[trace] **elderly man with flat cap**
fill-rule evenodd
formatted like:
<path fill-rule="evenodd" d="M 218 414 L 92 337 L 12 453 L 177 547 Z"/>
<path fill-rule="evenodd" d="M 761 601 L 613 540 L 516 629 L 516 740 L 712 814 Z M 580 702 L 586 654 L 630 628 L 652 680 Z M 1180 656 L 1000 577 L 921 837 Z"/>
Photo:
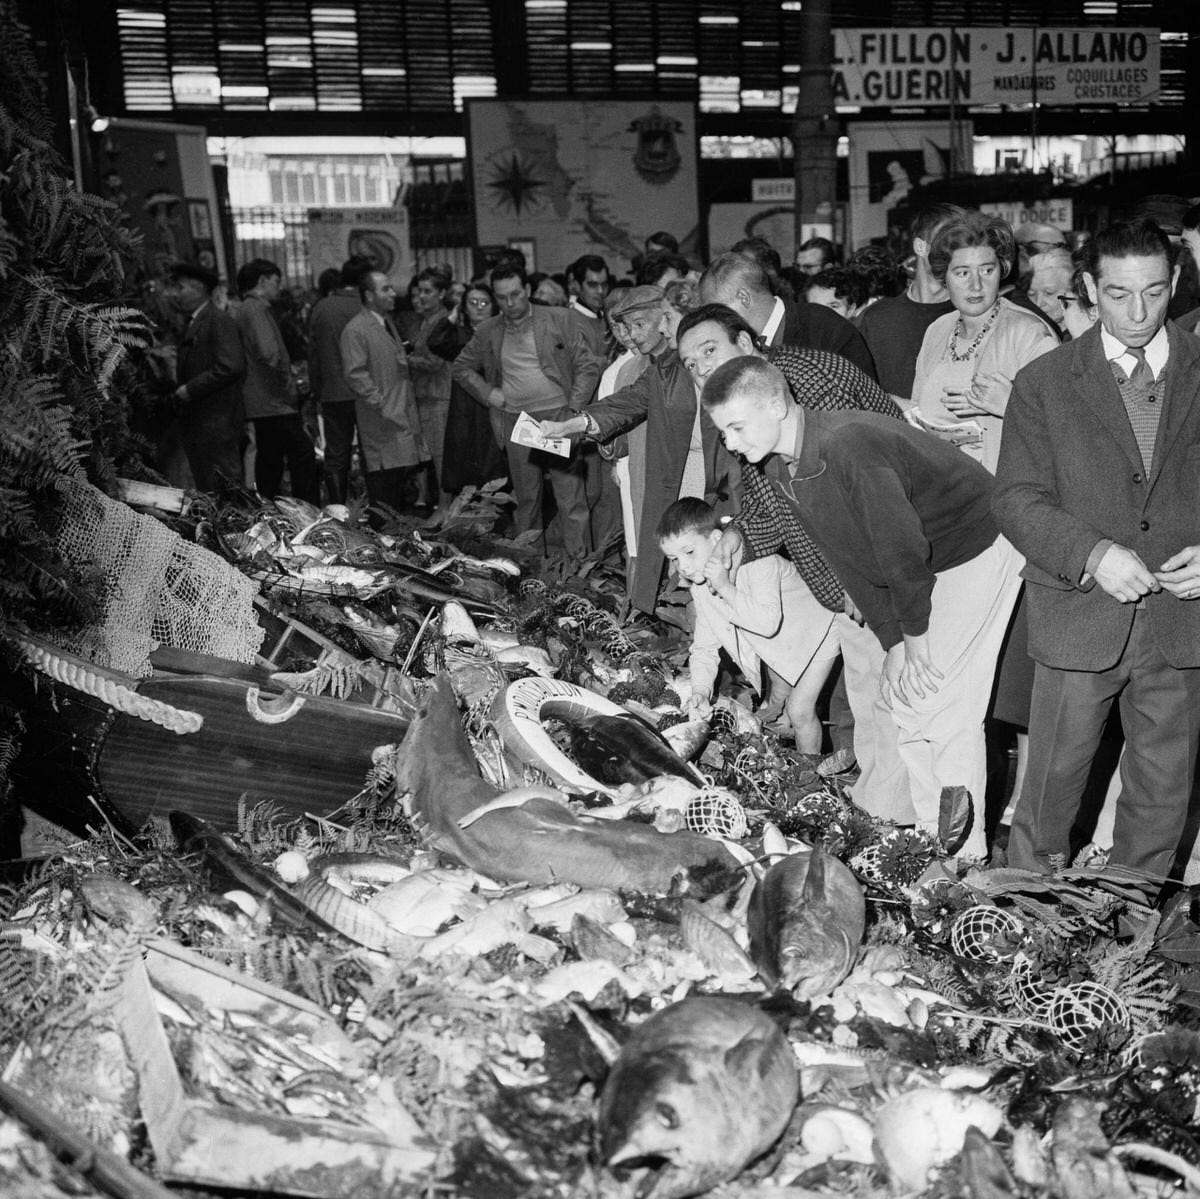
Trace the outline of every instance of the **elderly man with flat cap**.
<path fill-rule="evenodd" d="M 652 360 L 637 380 L 570 418 L 542 426 L 549 436 L 582 435 L 603 443 L 646 422 L 645 487 L 638 522 L 637 554 L 629 587 L 632 605 L 645 612 L 654 612 L 665 561 L 654 531 L 669 505 L 684 496 L 703 498 L 728 512 L 728 488 L 733 462 L 722 446 L 712 422 L 702 414 L 693 380 L 679 360 L 674 338 L 681 315 L 667 302 L 664 290 L 644 284 L 629 289 L 612 316 L 622 322 L 635 349 Z"/>
<path fill-rule="evenodd" d="M 178 347 L 176 376 L 178 385 L 172 395 L 179 405 L 181 440 L 197 489 L 211 492 L 222 484 L 231 485 L 243 482 L 242 445 L 245 438 L 245 421 L 241 385 L 248 369 L 236 321 L 211 301 L 219 280 L 215 273 L 194 263 L 176 262 L 169 270 L 165 294 L 172 306 L 189 318 Z"/>

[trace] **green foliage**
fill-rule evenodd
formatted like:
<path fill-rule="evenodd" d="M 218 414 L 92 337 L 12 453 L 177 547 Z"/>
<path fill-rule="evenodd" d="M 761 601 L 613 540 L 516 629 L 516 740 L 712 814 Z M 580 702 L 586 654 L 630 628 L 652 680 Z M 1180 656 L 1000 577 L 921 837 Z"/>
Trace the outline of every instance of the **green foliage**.
<path fill-rule="evenodd" d="M 0 629 L 13 620 L 38 628 L 86 621 L 97 591 L 79 565 L 65 563 L 56 549 L 56 534 L 69 481 L 86 480 L 112 493 L 119 471 L 136 451 L 128 428 L 127 409 L 136 382 L 131 356 L 149 343 L 152 328 L 143 313 L 123 302 L 138 246 L 111 203 L 76 189 L 51 141 L 53 130 L 27 32 L 18 22 L 14 0 L 0 0 L 0 265 Z"/>

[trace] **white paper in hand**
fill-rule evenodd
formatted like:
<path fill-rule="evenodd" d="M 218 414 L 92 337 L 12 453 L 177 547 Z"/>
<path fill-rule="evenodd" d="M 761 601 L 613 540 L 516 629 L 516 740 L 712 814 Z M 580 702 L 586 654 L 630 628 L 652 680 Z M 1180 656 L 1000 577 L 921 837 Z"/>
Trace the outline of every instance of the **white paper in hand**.
<path fill-rule="evenodd" d="M 543 434 L 540 422 L 525 412 L 521 412 L 517 419 L 510 438 L 514 443 L 535 449 L 547 451 L 568 458 L 571 453 L 571 441 L 568 437 L 550 438 Z"/>

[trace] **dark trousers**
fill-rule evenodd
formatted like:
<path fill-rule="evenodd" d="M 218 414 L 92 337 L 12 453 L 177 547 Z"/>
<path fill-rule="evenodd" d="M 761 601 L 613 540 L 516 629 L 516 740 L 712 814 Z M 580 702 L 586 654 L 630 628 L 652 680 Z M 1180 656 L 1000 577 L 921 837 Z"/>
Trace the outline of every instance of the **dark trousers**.
<path fill-rule="evenodd" d="M 366 472 L 365 479 L 369 503 L 372 509 L 386 508 L 400 511 L 409 505 L 412 481 L 421 467 L 414 465 Z M 373 528 L 380 528 L 388 521 L 383 513 L 371 512 L 368 517 Z"/>
<path fill-rule="evenodd" d="M 588 507 L 592 545 L 598 550 L 623 533 L 623 520 L 619 488 L 613 476 L 613 463 L 599 454 L 596 445 L 585 442 L 577 447 L 576 453 L 582 455 L 584 464 L 586 497 Z"/>
<path fill-rule="evenodd" d="M 1171 667 L 1158 650 L 1144 611 L 1135 615 L 1129 640 L 1117 665 L 1100 672 L 1069 671 L 1036 665 L 1029 729 L 1029 759 L 1021 797 L 1014 815 L 1008 850 L 1012 867 L 1046 871 L 1058 860 L 1069 861 L 1069 837 L 1112 703 L 1117 700 L 1127 746 L 1120 767 L 1122 792 L 1118 802 L 1110 863 L 1165 876 L 1171 867 L 1186 820 L 1200 733 L 1200 670 Z"/>
<path fill-rule="evenodd" d="M 256 487 L 261 495 L 269 499 L 279 494 L 285 465 L 289 472 L 293 496 L 316 505 L 320 504 L 319 478 L 314 448 L 299 413 L 254 419 L 256 449 L 255 468 Z"/>
<path fill-rule="evenodd" d="M 242 446 L 245 437 L 243 424 L 239 423 L 234 427 L 198 422 L 189 424 L 186 419 L 181 424 L 181 439 L 196 488 L 201 491 L 212 492 L 220 486 L 239 486 L 243 483 Z"/>
<path fill-rule="evenodd" d="M 351 401 L 325 404 L 320 405 L 325 442 L 324 455 L 324 477 L 329 503 L 346 503 L 349 489 L 349 477 L 356 427 L 355 404 Z"/>
<path fill-rule="evenodd" d="M 543 527 L 543 479 L 548 476 L 554 494 L 565 552 L 569 557 L 582 558 L 590 552 L 591 544 L 584 464 L 578 450 L 574 450 L 570 458 L 516 444 L 509 439 L 517 419 L 516 414 L 502 414 L 506 453 L 515 501 L 514 526 L 518 534 Z M 540 420 L 564 419 L 571 412 L 565 408 L 558 411 L 533 414 Z"/>

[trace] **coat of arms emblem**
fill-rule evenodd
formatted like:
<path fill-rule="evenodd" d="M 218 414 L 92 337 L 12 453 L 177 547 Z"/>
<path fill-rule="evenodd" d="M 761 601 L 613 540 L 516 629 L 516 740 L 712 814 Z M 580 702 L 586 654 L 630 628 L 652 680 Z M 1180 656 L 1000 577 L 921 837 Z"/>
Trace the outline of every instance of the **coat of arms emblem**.
<path fill-rule="evenodd" d="M 660 184 L 668 182 L 677 172 L 681 164 L 681 156 L 675 136 L 683 130 L 683 124 L 654 106 L 647 114 L 635 119 L 628 128 L 638 134 L 637 147 L 633 159 L 635 168 L 640 176 L 648 182 Z"/>

